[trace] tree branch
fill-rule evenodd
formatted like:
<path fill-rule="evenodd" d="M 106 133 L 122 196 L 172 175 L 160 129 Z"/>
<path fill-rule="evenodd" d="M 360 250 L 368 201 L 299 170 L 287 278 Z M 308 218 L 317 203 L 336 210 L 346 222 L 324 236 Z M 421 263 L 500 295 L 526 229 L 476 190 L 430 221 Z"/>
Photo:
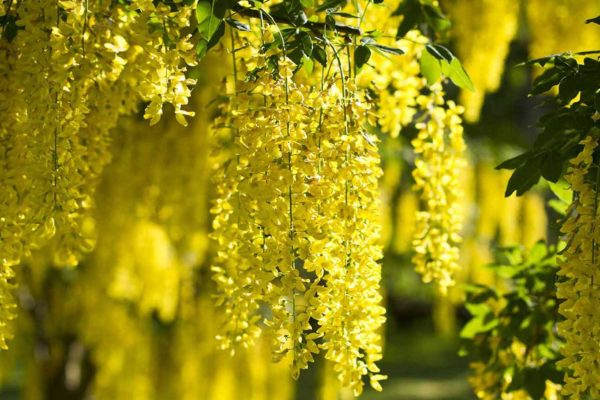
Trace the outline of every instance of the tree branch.
<path fill-rule="evenodd" d="M 262 13 L 258 10 L 246 8 L 239 6 L 237 6 L 232 9 L 238 14 L 246 17 L 260 19 Z M 336 22 L 334 27 L 336 31 L 352 35 L 362 35 L 362 32 L 359 28 L 339 23 Z M 302 27 L 309 28 L 310 30 L 322 32 L 328 28 L 327 24 L 320 22 L 307 21 Z M 273 16 L 273 18 L 276 22 L 288 25 L 296 26 L 296 24 L 287 18 L 277 16 Z"/>

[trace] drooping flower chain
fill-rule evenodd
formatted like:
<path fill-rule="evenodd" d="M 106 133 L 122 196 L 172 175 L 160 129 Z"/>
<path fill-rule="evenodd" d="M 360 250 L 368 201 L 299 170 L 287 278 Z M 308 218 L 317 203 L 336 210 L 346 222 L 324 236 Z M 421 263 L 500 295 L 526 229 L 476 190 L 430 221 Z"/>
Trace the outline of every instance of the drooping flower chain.
<path fill-rule="evenodd" d="M 226 316 L 226 324 L 220 338 L 224 348 L 249 345 L 261 330 L 271 337 L 276 358 L 290 358 L 294 377 L 313 360 L 313 354 L 325 349 L 325 357 L 333 361 L 340 380 L 359 394 L 362 390 L 362 377 L 369 374 L 373 386 L 379 388 L 376 361 L 382 357 L 378 329 L 384 320 L 379 291 L 380 267 L 377 261 L 381 256 L 377 241 L 379 230 L 377 223 L 377 180 L 381 173 L 376 146 L 361 128 L 368 106 L 354 91 L 347 100 L 345 116 L 341 90 L 335 80 L 329 81 L 322 92 L 306 86 L 283 81 L 263 76 L 256 82 L 238 83 L 238 92 L 221 125 L 230 129 L 232 140 L 229 157 L 217 172 L 217 198 L 214 208 L 214 237 L 219 245 L 215 274 Z"/>
<path fill-rule="evenodd" d="M 567 179 L 574 193 L 573 201 L 567 213 L 568 218 L 561 227 L 567 245 L 560 267 L 559 274 L 564 280 L 557 284 L 557 297 L 563 300 L 559 307 L 559 312 L 566 319 L 558 324 L 559 333 L 566 341 L 561 351 L 564 357 L 558 364 L 566 370 L 563 392 L 567 397 L 575 399 L 600 397 L 600 327 L 598 323 L 600 316 L 600 292 L 597 287 L 600 280 L 600 248 L 598 240 L 599 227 L 598 206 L 598 187 L 600 172 L 598 165 L 593 159 L 594 153 L 598 145 L 597 137 L 588 136 L 581 142 L 583 149 L 571 162 L 568 170 Z"/>
<path fill-rule="evenodd" d="M 436 281 L 443 293 L 454 284 L 453 274 L 459 269 L 459 249 L 461 238 L 462 220 L 460 175 L 466 164 L 464 157 L 465 146 L 460 115 L 463 109 L 448 101 L 446 109 L 440 88 L 432 90 L 432 96 L 423 96 L 419 99 L 427 114 L 427 121 L 416 124 L 419 131 L 418 136 L 412 142 L 416 156 L 413 174 L 416 189 L 421 193 L 422 208 L 417 214 L 413 245 L 414 251 L 413 262 L 417 271 L 422 275 L 425 282 Z"/>
<path fill-rule="evenodd" d="M 161 116 L 163 102 L 173 103 L 178 121 L 185 124 L 184 116 L 193 114 L 181 108 L 187 103 L 192 82 L 185 77 L 186 66 L 195 64 L 190 35 L 183 33 L 190 22 L 193 6 L 180 4 L 174 13 L 165 5 L 156 5 L 150 0 L 136 1 L 132 7 L 107 1 L 41 1 L 25 0 L 3 5 L 2 15 L 17 18 L 18 33 L 10 39 L 4 34 L 0 42 L 0 137 L 3 151 L 0 157 L 0 267 L 2 276 L 10 275 L 9 268 L 28 256 L 32 250 L 46 245 L 51 239 L 55 265 L 72 266 L 94 246 L 93 196 L 100 172 L 109 160 L 109 133 L 120 115 L 135 113 L 140 101 L 149 101 L 145 117 L 155 124 Z M 2 295 L 0 303 L 11 302 Z M 0 326 L 7 322 L 0 315 Z"/>

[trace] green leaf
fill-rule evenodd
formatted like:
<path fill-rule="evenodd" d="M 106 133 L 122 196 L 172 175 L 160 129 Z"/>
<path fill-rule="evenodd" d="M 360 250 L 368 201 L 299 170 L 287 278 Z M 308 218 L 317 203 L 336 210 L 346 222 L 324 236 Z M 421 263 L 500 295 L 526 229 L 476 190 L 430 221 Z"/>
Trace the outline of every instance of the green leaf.
<path fill-rule="evenodd" d="M 532 152 L 526 152 L 510 159 L 506 160 L 494 168 L 497 170 L 504 169 L 515 169 L 520 166 L 528 159 L 532 156 Z"/>
<path fill-rule="evenodd" d="M 563 165 L 564 160 L 562 159 L 561 154 L 555 151 L 551 151 L 546 155 L 542 164 L 541 174 L 544 178 L 550 182 L 557 182 L 560 178 L 562 173 Z"/>
<path fill-rule="evenodd" d="M 420 65 L 421 75 L 426 78 L 428 84 L 431 85 L 438 81 L 440 79 L 442 72 L 442 68 L 439 60 L 435 57 L 428 51 L 422 53 L 419 61 Z"/>
<path fill-rule="evenodd" d="M 560 180 L 556 183 L 548 182 L 549 187 L 552 192 L 558 199 L 553 199 L 548 202 L 549 206 L 562 215 L 565 215 L 568 207 L 572 201 L 573 193 L 570 186 L 565 180 Z"/>
<path fill-rule="evenodd" d="M 322 47 L 318 46 L 314 46 L 313 49 L 312 55 L 314 59 L 318 62 L 324 67 L 326 67 L 328 59 L 326 51 Z"/>
<path fill-rule="evenodd" d="M 222 36 L 224 33 L 224 27 L 223 20 L 214 14 L 214 2 L 217 0 L 206 1 L 208 0 L 202 0 L 198 2 L 196 9 L 196 18 L 198 23 L 197 28 L 200 38 L 196 47 L 196 53 L 198 58 L 202 58 L 210 48 L 214 46 Z"/>
<path fill-rule="evenodd" d="M 524 371 L 524 386 L 525 390 L 529 393 L 533 400 L 540 400 L 544 399 L 545 385 L 546 378 L 540 369 L 536 368 L 526 368 Z"/>
<path fill-rule="evenodd" d="M 580 90 L 579 85 L 578 74 L 575 74 L 564 77 L 560 82 L 559 87 L 559 92 L 558 99 L 564 104 L 570 103 L 572 99 L 576 97 Z"/>
<path fill-rule="evenodd" d="M 592 23 L 599 24 L 600 26 L 600 16 L 597 16 L 597 17 L 590 19 L 586 20 L 586 24 Z"/>
<path fill-rule="evenodd" d="M 250 27 L 246 24 L 243 23 L 237 20 L 231 18 L 227 18 L 225 21 L 231 26 L 236 29 L 242 31 L 248 32 L 250 31 Z"/>
<path fill-rule="evenodd" d="M 217 18 L 222 19 L 224 18 L 227 13 L 227 11 L 233 9 L 235 5 L 236 7 L 237 1 L 238 0 L 215 0 L 213 6 L 213 13 Z"/>
<path fill-rule="evenodd" d="M 310 57 L 312 55 L 313 49 L 313 43 L 311 37 L 308 33 L 304 32 L 300 32 L 299 37 L 300 44 L 305 54 Z"/>
<path fill-rule="evenodd" d="M 451 25 L 450 21 L 446 17 L 441 11 L 438 7 L 431 5 L 423 5 L 423 13 L 428 25 L 433 28 L 437 32 L 443 32 L 449 29 Z"/>
<path fill-rule="evenodd" d="M 346 18 L 358 19 L 359 17 L 355 15 L 344 12 L 334 12 L 333 15 L 341 17 Z"/>
<path fill-rule="evenodd" d="M 401 55 L 405 54 L 404 50 L 397 48 L 396 48 L 375 43 L 376 44 L 369 45 L 369 47 L 376 49 L 374 50 L 378 50 L 381 52 L 396 55 Z"/>
<path fill-rule="evenodd" d="M 460 338 L 470 339 L 474 338 L 478 334 L 487 332 L 496 327 L 499 323 L 498 319 L 483 316 L 479 316 L 471 319 L 463 328 L 460 333 Z"/>
<path fill-rule="evenodd" d="M 451 62 L 454 57 L 455 59 L 455 56 L 445 47 L 441 45 L 435 44 L 427 44 L 426 46 L 426 50 L 437 59 L 441 61 L 444 60 Z"/>
<path fill-rule="evenodd" d="M 403 38 L 407 32 L 414 28 L 423 18 L 421 8 L 418 0 L 404 0 L 392 15 L 396 16 L 400 15 L 404 17 L 403 18 L 398 28 L 396 35 L 397 39 Z"/>
<path fill-rule="evenodd" d="M 523 165 L 519 167 L 514 171 L 509 180 L 507 186 L 505 196 L 508 197 L 515 191 L 518 197 L 523 194 L 539 181 L 540 176 L 539 163 L 539 159 L 535 158 L 529 160 Z"/>
<path fill-rule="evenodd" d="M 310 8 L 314 6 L 314 0 L 300 0 L 300 4 L 301 3 L 303 7 L 308 8 Z"/>
<path fill-rule="evenodd" d="M 458 86 L 467 90 L 474 91 L 474 86 L 470 78 L 464 68 L 460 62 L 457 58 L 453 58 L 449 65 L 447 76 Z M 448 62 L 446 61 L 441 63 L 443 64 Z"/>
<path fill-rule="evenodd" d="M 564 77 L 564 73 L 559 69 L 555 67 L 550 67 L 534 80 L 533 87 L 530 93 L 533 95 L 541 94 L 546 92 L 559 83 Z"/>
<path fill-rule="evenodd" d="M 220 23 L 221 19 L 213 14 L 213 1 L 216 0 L 209 1 L 203 0 L 198 2 L 196 9 L 196 17 L 198 25 L 198 31 L 201 37 L 208 42 L 212 36 L 216 31 Z"/>
<path fill-rule="evenodd" d="M 364 45 L 360 45 L 355 48 L 354 55 L 355 65 L 357 69 L 359 69 L 367 63 L 371 56 L 371 52 L 369 48 Z"/>
<path fill-rule="evenodd" d="M 307 56 L 305 56 L 302 62 L 302 66 L 307 75 L 311 75 L 313 73 L 314 69 L 314 63 L 313 59 Z"/>

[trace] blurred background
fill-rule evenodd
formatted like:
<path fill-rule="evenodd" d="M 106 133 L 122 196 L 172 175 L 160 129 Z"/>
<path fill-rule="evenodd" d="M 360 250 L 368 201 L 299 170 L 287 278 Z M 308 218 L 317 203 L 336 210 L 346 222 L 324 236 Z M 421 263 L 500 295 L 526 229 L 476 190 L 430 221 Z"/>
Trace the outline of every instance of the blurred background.
<path fill-rule="evenodd" d="M 217 312 L 212 300 L 210 225 L 210 169 L 215 155 L 210 153 L 210 123 L 214 115 L 219 86 L 210 83 L 222 79 L 218 56 L 208 56 L 202 63 L 193 99 L 197 115 L 186 129 L 167 117 L 151 129 L 141 117 L 122 120 L 112 142 L 113 161 L 104 172 L 97 199 L 95 230 L 99 233 L 95 249 L 77 268 L 55 268 L 49 249 L 40 249 L 24 267 L 18 269 L 18 315 L 14 340 L 10 340 L 10 350 L 0 353 L 0 399 L 279 399 L 351 399 L 353 395 L 340 388 L 330 366 L 320 359 L 294 383 L 285 364 L 272 364 L 266 343 L 232 356 L 216 348 Z M 368 389 L 362 399 L 462 400 L 476 398 L 468 383 L 469 358 L 459 357 L 459 331 L 470 317 L 463 305 L 465 284 L 501 285 L 501 279 L 487 267 L 498 248 L 516 245 L 530 247 L 541 238 L 556 243 L 556 214 L 547 202 L 554 197 L 543 185 L 521 197 L 503 198 L 509 172 L 494 170 L 495 166 L 532 143 L 543 105 L 527 96 L 536 69 L 515 66 L 528 59 L 568 50 L 577 51 L 600 47 L 600 30 L 583 22 L 600 14 L 598 2 L 587 0 L 442 0 L 454 24 L 450 42 L 478 88 L 474 93 L 461 93 L 450 87 L 449 94 L 465 106 L 465 131 L 469 149 L 469 167 L 463 178 L 464 208 L 467 212 L 462 249 L 462 267 L 456 287 L 445 298 L 433 286 L 423 284 L 411 265 L 411 236 L 419 200 L 411 190 L 413 155 L 407 144 L 417 131 L 406 127 L 398 138 L 382 137 L 381 151 L 384 173 L 381 183 L 383 238 L 383 289 L 387 314 L 382 371 L 389 376 L 380 394 Z"/>

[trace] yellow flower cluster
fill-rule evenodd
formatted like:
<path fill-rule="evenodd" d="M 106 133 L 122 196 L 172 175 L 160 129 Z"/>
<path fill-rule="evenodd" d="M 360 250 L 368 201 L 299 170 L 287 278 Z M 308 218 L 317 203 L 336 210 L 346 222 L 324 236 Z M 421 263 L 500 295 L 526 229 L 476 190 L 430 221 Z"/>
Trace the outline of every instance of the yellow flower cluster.
<path fill-rule="evenodd" d="M 371 87 L 378 96 L 376 103 L 377 122 L 383 132 L 393 137 L 398 137 L 402 128 L 410 124 L 419 110 L 416 100 L 422 89 L 426 87 L 426 80 L 420 76 L 420 69 L 418 57 L 428 40 L 417 31 L 410 31 L 402 40 L 396 40 L 395 37 L 400 17 L 390 17 L 400 2 L 396 0 L 391 0 L 378 4 L 368 5 L 361 25 L 365 31 L 378 30 L 382 36 L 378 39 L 378 43 L 401 49 L 405 52 L 402 56 L 393 56 L 373 51 L 368 65 L 362 68 L 357 77 L 357 84 L 361 87 Z"/>
<path fill-rule="evenodd" d="M 292 383 L 286 362 L 274 366 L 265 338 L 254 348 L 232 358 L 218 350 L 215 338 L 220 329 L 217 312 L 212 301 L 212 287 L 204 259 L 207 242 L 208 152 L 208 130 L 213 109 L 210 105 L 219 87 L 211 83 L 220 81 L 228 64 L 216 55 L 208 55 L 201 79 L 208 82 L 199 82 L 191 102 L 204 113 L 190 121 L 190 127 L 184 129 L 170 117 L 149 130 L 145 121 L 129 119 L 121 122 L 111 145 L 112 161 L 102 172 L 101 182 L 95 194 L 98 243 L 91 253 L 75 270 L 53 270 L 49 251 L 37 251 L 19 270 L 20 295 L 44 310 L 39 316 L 29 309 L 19 317 L 10 351 L 0 358 L 0 385 L 6 371 L 15 371 L 10 359 L 15 353 L 25 372 L 24 398 L 38 399 L 52 395 L 41 392 L 57 385 L 55 375 L 58 368 L 66 366 L 65 382 L 70 389 L 98 399 L 180 399 L 235 400 L 241 397 L 253 400 L 292 398 Z"/>
<path fill-rule="evenodd" d="M 530 52 L 531 58 L 543 57 L 553 54 L 569 51 L 573 52 L 593 50 L 597 48 L 600 41 L 600 33 L 596 27 L 591 24 L 585 25 L 584 21 L 600 14 L 600 2 L 585 0 L 530 0 L 525 3 L 528 21 L 530 27 L 531 37 Z"/>
<path fill-rule="evenodd" d="M 369 106 L 352 84 L 335 76 L 326 78 L 321 89 L 291 81 L 289 61 L 282 61 L 280 68 L 284 77 L 275 79 L 269 74 L 261 74 L 256 81 L 246 82 L 238 81 L 220 125 L 227 133 L 221 133 L 229 156 L 216 171 L 217 197 L 212 211 L 215 215 L 213 227 L 218 250 L 214 277 L 220 289 L 220 302 L 224 304 L 226 322 L 220 338 L 225 349 L 249 345 L 262 330 L 271 338 L 275 359 L 290 359 L 294 378 L 313 360 L 313 355 L 324 350 L 343 385 L 360 394 L 363 386 L 362 377 L 369 376 L 372 386 L 380 390 L 379 380 L 384 379 L 375 363 L 381 358 L 380 335 L 378 331 L 384 321 L 379 290 L 381 249 L 378 245 L 379 227 L 377 183 L 381 173 L 376 142 L 363 128 Z"/>
<path fill-rule="evenodd" d="M 95 226 L 93 218 L 94 194 L 102 169 L 109 160 L 110 130 L 115 126 L 120 115 L 134 113 L 141 101 L 149 101 L 145 117 L 155 124 L 160 117 L 163 102 L 173 104 L 178 122 L 186 124 L 184 116 L 192 113 L 181 108 L 187 104 L 192 81 L 185 77 L 186 66 L 195 64 L 190 35 L 186 33 L 194 7 L 190 4 L 179 3 L 175 12 L 163 4 L 156 5 L 150 0 L 137 1 L 132 5 L 97 0 L 57 1 L 24 0 L 17 2 L 3 2 L 2 14 L 7 18 L 15 18 L 18 29 L 10 41 L 6 34 L 0 41 L 0 137 L 3 150 L 0 156 L 0 204 L 1 226 L 0 269 L 2 276 L 10 275 L 9 268 L 29 256 L 32 250 L 50 244 L 55 265 L 73 266 L 95 245 Z M 2 295 L 0 301 L 5 304 L 10 301 Z"/>
<path fill-rule="evenodd" d="M 587 397 L 592 398 L 600 398 L 600 333 L 598 329 L 599 307 L 599 300 L 598 282 L 600 281 L 598 231 L 598 185 L 600 173 L 598 165 L 593 159 L 599 140 L 591 135 L 581 141 L 583 149 L 571 162 L 568 170 L 567 179 L 574 193 L 573 201 L 567 213 L 568 217 L 561 227 L 567 246 L 564 252 L 559 274 L 564 279 L 557 284 L 557 297 L 564 300 L 559 307 L 559 311 L 565 319 L 558 324 L 559 333 L 566 342 L 561 350 L 564 357 L 558 364 L 566 370 L 563 394 L 569 398 L 578 399 Z"/>
<path fill-rule="evenodd" d="M 404 127 L 412 123 L 420 112 L 424 112 L 428 118 L 427 123 L 418 124 L 419 136 L 413 143 L 417 156 L 416 167 L 413 174 L 417 183 L 416 188 L 421 191 L 421 203 L 426 210 L 417 214 L 413 244 L 415 251 L 413 261 L 418 272 L 422 273 L 426 282 L 434 280 L 444 289 L 453 283 L 452 275 L 459 267 L 459 246 L 463 215 L 461 210 L 458 177 L 466 165 L 463 154 L 465 147 L 462 137 L 461 115 L 464 109 L 445 99 L 440 84 L 436 84 L 431 95 L 421 95 L 427 87 L 427 82 L 420 74 L 419 57 L 429 40 L 416 31 L 411 31 L 401 40 L 394 39 L 399 20 L 390 16 L 399 4 L 395 1 L 375 5 L 366 4 L 365 13 L 362 22 L 366 30 L 377 29 L 382 33 L 381 42 L 389 46 L 400 48 L 405 52 L 400 58 L 373 52 L 369 64 L 360 71 L 357 78 L 358 86 L 371 88 L 377 95 L 376 107 L 377 123 L 382 132 L 396 138 Z M 400 209 L 398 215 L 405 219 L 398 225 L 400 237 L 404 230 L 410 229 L 412 216 Z M 403 201 L 412 200 L 404 196 Z"/>
<path fill-rule="evenodd" d="M 0 269 L 0 349 L 5 351 L 8 347 L 7 346 L 6 340 L 11 339 L 13 336 L 12 328 L 9 322 L 16 317 L 14 310 L 16 306 L 13 300 L 11 292 L 14 284 L 12 281 L 13 275 L 13 271 L 9 265 L 5 267 Z"/>
<path fill-rule="evenodd" d="M 466 164 L 464 157 L 465 146 L 460 115 L 464 109 L 449 101 L 446 109 L 440 86 L 434 86 L 431 96 L 421 96 L 418 100 L 427 113 L 427 121 L 416 124 L 419 131 L 418 135 L 412 142 L 416 156 L 413 174 L 416 189 L 420 191 L 423 210 L 417 213 L 415 235 L 413 241 L 414 254 L 413 261 L 416 270 L 422 274 L 425 282 L 435 281 L 443 292 L 454 283 L 453 275 L 459 268 L 459 248 L 461 240 L 462 221 L 461 192 L 460 175 Z"/>
<path fill-rule="evenodd" d="M 505 59 L 508 53 L 510 44 L 517 32 L 519 16 L 519 2 L 512 0 L 447 0 L 442 2 L 449 12 L 452 23 L 452 34 L 456 39 L 458 56 L 469 73 L 475 87 L 475 91 L 462 90 L 461 95 L 461 102 L 465 108 L 465 119 L 472 122 L 478 120 L 486 92 L 492 92 L 498 89 L 504 69 Z M 548 23 L 541 32 L 547 32 Z M 547 2 L 544 2 L 544 8 L 547 8 Z"/>

